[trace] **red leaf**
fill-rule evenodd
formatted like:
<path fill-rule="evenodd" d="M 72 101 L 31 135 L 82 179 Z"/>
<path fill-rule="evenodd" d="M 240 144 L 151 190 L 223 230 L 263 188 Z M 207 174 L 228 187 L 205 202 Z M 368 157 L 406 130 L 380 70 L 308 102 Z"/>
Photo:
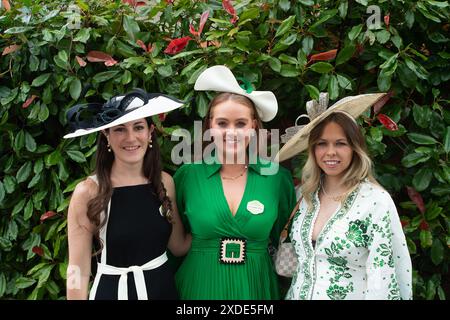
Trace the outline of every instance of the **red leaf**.
<path fill-rule="evenodd" d="M 380 113 L 377 117 L 378 119 L 383 125 L 385 127 L 389 130 L 391 131 L 395 131 L 398 130 L 398 126 L 397 125 L 392 119 L 385 115 Z"/>
<path fill-rule="evenodd" d="M 149 43 L 148 46 L 147 52 L 151 53 L 155 48 L 155 44 Z"/>
<path fill-rule="evenodd" d="M 405 220 L 400 220 L 402 227 L 408 226 L 409 224 L 409 222 Z"/>
<path fill-rule="evenodd" d="M 78 64 L 82 67 L 86 66 L 87 64 L 81 57 L 77 56 L 75 57 Z"/>
<path fill-rule="evenodd" d="M 239 19 L 237 15 L 234 15 L 230 20 L 231 23 L 234 24 L 236 23 L 238 19 Z"/>
<path fill-rule="evenodd" d="M 192 41 L 192 38 L 188 36 L 185 37 L 174 39 L 170 42 L 168 46 L 164 51 L 164 53 L 171 54 L 175 54 L 183 50 L 186 46 L 191 39 Z"/>
<path fill-rule="evenodd" d="M 11 9 L 11 8 L 10 4 L 8 0 L 2 0 L 2 5 L 5 9 L 6 11 L 10 11 Z"/>
<path fill-rule="evenodd" d="M 146 4 L 146 1 L 132 0 L 122 0 L 122 3 L 125 3 L 130 5 L 131 6 L 135 7 L 142 6 Z"/>
<path fill-rule="evenodd" d="M 422 220 L 419 226 L 420 229 L 423 230 L 429 230 L 429 224 L 424 220 Z"/>
<path fill-rule="evenodd" d="M 143 49 L 147 52 L 147 48 L 145 44 L 142 40 L 137 40 L 136 43 Z"/>
<path fill-rule="evenodd" d="M 195 35 L 195 37 L 200 35 L 200 33 L 195 30 L 192 24 L 190 24 L 189 27 L 189 31 L 194 37 Z"/>
<path fill-rule="evenodd" d="M 329 51 L 316 54 L 315 54 L 310 57 L 310 61 L 323 61 L 330 60 L 335 58 L 337 53 L 337 49 L 332 49 L 334 50 L 329 50 Z"/>
<path fill-rule="evenodd" d="M 4 56 L 11 53 L 16 51 L 20 49 L 22 47 L 19 45 L 13 44 L 15 45 L 11 45 L 5 48 L 2 53 L 2 56 Z"/>
<path fill-rule="evenodd" d="M 47 212 L 41 215 L 40 220 L 42 222 L 56 215 L 57 213 L 53 211 L 47 211 Z"/>
<path fill-rule="evenodd" d="M 199 29 L 200 30 L 196 31 L 191 23 L 189 26 L 189 30 L 192 35 L 196 37 L 201 35 L 202 32 L 205 24 L 207 20 L 209 15 L 209 11 L 204 11 L 201 16 L 199 25 Z"/>
<path fill-rule="evenodd" d="M 90 51 L 87 55 L 87 60 L 90 62 L 105 62 L 103 63 L 107 66 L 111 66 L 116 64 L 119 63 L 115 60 L 109 55 L 103 52 L 99 51 Z"/>
<path fill-rule="evenodd" d="M 223 8 L 231 15 L 236 16 L 236 12 L 230 0 L 223 0 L 222 3 Z"/>
<path fill-rule="evenodd" d="M 158 117 L 161 122 L 163 122 L 164 121 L 166 117 L 166 113 L 160 113 L 162 114 L 158 114 Z"/>
<path fill-rule="evenodd" d="M 36 95 L 33 95 L 30 97 L 23 103 L 22 108 L 24 108 L 24 109 L 30 106 L 31 104 L 37 97 Z"/>
<path fill-rule="evenodd" d="M 205 11 L 204 11 L 201 16 L 200 20 L 199 29 L 198 31 L 199 35 L 202 33 L 204 26 L 209 16 L 209 10 Z"/>
<path fill-rule="evenodd" d="M 390 14 L 388 14 L 384 16 L 384 22 L 386 25 L 388 27 L 390 23 Z"/>
<path fill-rule="evenodd" d="M 299 178 L 295 177 L 293 179 L 294 186 L 296 186 L 300 185 L 301 181 Z"/>
<path fill-rule="evenodd" d="M 414 188 L 407 186 L 407 192 L 410 199 L 414 202 L 421 213 L 424 214 L 426 210 L 422 196 L 417 192 Z"/>
<path fill-rule="evenodd" d="M 166 3 L 171 4 L 175 3 L 174 2 L 174 0 L 166 0 Z"/>
<path fill-rule="evenodd" d="M 376 102 L 373 106 L 374 114 L 377 114 L 387 102 L 394 94 L 394 92 L 395 91 L 391 90 L 389 92 Z"/>
<path fill-rule="evenodd" d="M 40 256 L 43 256 L 44 255 L 44 251 L 41 247 L 37 246 L 35 246 L 32 248 L 32 252 Z"/>

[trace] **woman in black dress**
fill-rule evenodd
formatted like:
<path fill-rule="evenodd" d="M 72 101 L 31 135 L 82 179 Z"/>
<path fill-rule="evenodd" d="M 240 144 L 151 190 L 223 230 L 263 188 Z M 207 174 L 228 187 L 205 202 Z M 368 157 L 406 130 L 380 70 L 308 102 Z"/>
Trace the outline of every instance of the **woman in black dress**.
<path fill-rule="evenodd" d="M 185 233 L 176 208 L 174 183 L 171 176 L 162 171 L 161 159 L 153 124 L 150 116 L 172 110 L 181 106 L 181 102 L 167 96 L 158 94 L 148 94 L 140 89 L 126 95 L 114 97 L 103 105 L 97 104 L 77 105 L 69 110 L 68 117 L 75 130 L 64 138 L 71 138 L 99 131 L 98 137 L 95 173 L 76 186 L 69 205 L 68 220 L 69 264 L 67 274 L 67 299 L 87 299 L 89 291 L 89 299 L 101 300 L 152 299 L 178 299 L 174 281 L 174 272 L 167 261 L 166 249 L 176 256 L 184 255 L 190 247 L 191 237 Z M 98 243 L 95 254 L 97 265 L 94 282 L 89 290 L 89 283 L 91 272 L 91 257 L 94 250 L 94 243 Z M 87 112 L 91 114 L 87 118 L 82 115 Z"/>

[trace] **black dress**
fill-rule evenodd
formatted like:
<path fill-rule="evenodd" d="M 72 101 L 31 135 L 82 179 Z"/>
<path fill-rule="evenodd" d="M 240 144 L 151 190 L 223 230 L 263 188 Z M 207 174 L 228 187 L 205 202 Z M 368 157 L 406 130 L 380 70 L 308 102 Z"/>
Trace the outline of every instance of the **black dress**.
<path fill-rule="evenodd" d="M 106 264 L 116 267 L 140 266 L 162 255 L 166 250 L 172 227 L 165 217 L 161 215 L 159 210 L 161 203 L 154 193 L 151 184 L 138 185 L 113 188 L 109 217 L 106 230 Z M 170 300 L 178 299 L 174 278 L 174 272 L 167 260 L 165 263 L 155 269 L 144 271 L 145 282 L 148 298 Z M 120 275 L 112 275 L 102 274 L 95 295 L 95 300 L 116 300 L 118 296 L 118 284 Z M 137 300 L 137 295 L 133 273 L 129 273 L 127 277 L 128 289 L 128 300 Z"/>

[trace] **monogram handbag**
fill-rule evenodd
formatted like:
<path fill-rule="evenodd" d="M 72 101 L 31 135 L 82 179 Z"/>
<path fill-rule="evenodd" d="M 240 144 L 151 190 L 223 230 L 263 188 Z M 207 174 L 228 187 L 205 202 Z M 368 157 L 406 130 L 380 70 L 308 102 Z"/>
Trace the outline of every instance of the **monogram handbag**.
<path fill-rule="evenodd" d="M 296 212 L 302 199 L 301 197 L 292 212 L 289 218 L 280 235 L 279 243 L 277 251 L 274 258 L 274 263 L 275 269 L 278 275 L 285 277 L 293 277 L 294 273 L 297 269 L 298 261 L 293 244 L 293 243 L 286 241 L 288 235 L 288 231 L 290 223 Z"/>

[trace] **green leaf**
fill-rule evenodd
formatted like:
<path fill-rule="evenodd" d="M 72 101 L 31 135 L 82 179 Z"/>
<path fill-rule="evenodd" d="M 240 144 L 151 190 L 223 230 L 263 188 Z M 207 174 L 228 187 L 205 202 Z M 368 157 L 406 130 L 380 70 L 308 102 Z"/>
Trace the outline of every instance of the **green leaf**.
<path fill-rule="evenodd" d="M 376 33 L 376 35 L 377 41 L 382 44 L 386 43 L 390 38 L 391 35 L 390 34 L 387 30 L 382 30 Z"/>
<path fill-rule="evenodd" d="M 83 153 L 79 151 L 70 150 L 66 152 L 69 157 L 76 162 L 81 163 L 87 162 L 86 161 L 86 159 Z"/>
<path fill-rule="evenodd" d="M 284 77 L 297 77 L 301 74 L 300 73 L 295 66 L 291 65 L 287 65 L 283 64 L 281 67 L 280 74 Z"/>
<path fill-rule="evenodd" d="M 429 75 L 428 71 L 426 69 L 416 62 L 408 58 L 405 58 L 405 62 L 409 69 L 414 72 L 417 76 L 418 77 L 422 79 L 427 80 Z"/>
<path fill-rule="evenodd" d="M 286 12 L 287 11 L 290 9 L 291 5 L 290 0 L 280 0 L 278 4 L 281 9 Z"/>
<path fill-rule="evenodd" d="M 39 60 L 35 55 L 31 55 L 29 61 L 29 67 L 30 71 L 34 72 L 38 70 L 40 60 L 39 62 Z"/>
<path fill-rule="evenodd" d="M 27 180 L 32 170 L 32 163 L 29 161 L 28 161 L 19 169 L 16 175 L 17 183 L 21 183 Z"/>
<path fill-rule="evenodd" d="M 79 97 L 82 89 L 81 83 L 79 79 L 75 78 L 71 81 L 71 82 L 69 90 L 71 96 L 73 100 L 77 101 Z"/>
<path fill-rule="evenodd" d="M 389 90 L 391 86 L 391 83 L 392 73 L 386 73 L 382 71 L 379 75 L 377 79 L 377 84 L 380 91 L 385 92 Z"/>
<path fill-rule="evenodd" d="M 29 199 L 24 209 L 24 220 L 26 221 L 30 219 L 33 213 L 33 204 L 32 199 Z"/>
<path fill-rule="evenodd" d="M 90 37 L 91 28 L 82 28 L 77 34 L 73 40 L 73 41 L 78 42 L 87 43 Z"/>
<path fill-rule="evenodd" d="M 405 13 L 405 20 L 408 28 L 411 29 L 413 25 L 414 24 L 415 18 L 413 11 L 409 10 Z"/>
<path fill-rule="evenodd" d="M 188 81 L 188 84 L 194 84 L 196 81 L 198 77 L 202 72 L 208 68 L 208 66 L 206 65 L 202 65 L 201 67 L 194 72 L 191 76 Z"/>
<path fill-rule="evenodd" d="M 20 130 L 16 136 L 14 140 L 14 150 L 15 152 L 19 152 L 25 145 L 25 134 L 23 130 Z"/>
<path fill-rule="evenodd" d="M 346 90 L 352 90 L 352 86 L 351 82 L 346 76 L 338 74 L 336 74 L 338 82 L 340 87 Z"/>
<path fill-rule="evenodd" d="M 301 48 L 305 54 L 310 54 L 313 48 L 314 42 L 314 41 L 313 37 L 309 36 L 306 36 L 302 41 L 302 48 Z"/>
<path fill-rule="evenodd" d="M 6 291 L 7 286 L 7 282 L 6 277 L 4 272 L 0 273 L 0 298 L 3 297 Z"/>
<path fill-rule="evenodd" d="M 418 171 L 417 171 L 412 180 L 413 186 L 418 192 L 420 192 L 428 188 L 429 185 L 431 181 L 433 173 L 431 169 L 423 167 Z"/>
<path fill-rule="evenodd" d="M 333 66 L 329 63 L 325 62 L 319 62 L 312 64 L 309 68 L 313 71 L 314 71 L 318 73 L 328 73 L 333 70 Z"/>
<path fill-rule="evenodd" d="M 93 81 L 99 83 L 107 81 L 114 78 L 119 72 L 119 70 L 114 70 L 110 71 L 106 71 L 98 73 L 93 77 Z"/>
<path fill-rule="evenodd" d="M 341 50 L 339 51 L 337 55 L 335 64 L 336 66 L 344 63 L 348 61 L 353 55 L 357 47 L 351 44 L 347 46 L 346 46 Z"/>
<path fill-rule="evenodd" d="M 40 110 L 38 116 L 38 118 L 40 122 L 43 122 L 47 119 L 49 115 L 49 110 L 45 104 L 41 104 L 40 106 Z"/>
<path fill-rule="evenodd" d="M 313 99 L 318 101 L 319 99 L 320 92 L 319 89 L 312 85 L 305 85 L 305 87 L 307 90 L 309 94 L 309 96 Z"/>
<path fill-rule="evenodd" d="M 51 73 L 46 73 L 44 74 L 43 74 L 34 79 L 31 85 L 31 86 L 36 87 L 43 86 L 41 85 L 45 84 L 51 75 Z"/>
<path fill-rule="evenodd" d="M 26 201 L 27 200 L 23 198 L 23 199 L 20 200 L 14 207 L 11 214 L 13 217 L 22 210 L 25 205 Z"/>
<path fill-rule="evenodd" d="M 4 31 L 5 34 L 14 34 L 23 33 L 27 31 L 32 30 L 32 27 L 13 27 Z"/>
<path fill-rule="evenodd" d="M 430 231 L 428 230 L 421 230 L 420 233 L 420 240 L 422 248 L 424 248 L 431 247 L 433 243 L 433 237 Z"/>
<path fill-rule="evenodd" d="M 322 11 L 320 15 L 320 19 L 310 26 L 309 30 L 313 29 L 317 27 L 330 19 L 335 16 L 338 12 L 338 10 L 336 9 L 330 9 L 332 10 Z"/>
<path fill-rule="evenodd" d="M 14 177 L 7 175 L 6 177 L 5 175 L 3 182 L 5 190 L 7 194 L 11 194 L 15 189 L 17 185 L 16 180 Z"/>
<path fill-rule="evenodd" d="M 276 72 L 280 72 L 281 68 L 281 64 L 280 60 L 274 57 L 271 57 L 268 61 L 269 65 L 272 70 Z"/>
<path fill-rule="evenodd" d="M 361 33 L 363 26 L 363 24 L 359 24 L 359 25 L 353 27 L 349 33 L 348 36 L 351 41 L 355 40 L 359 35 Z"/>
<path fill-rule="evenodd" d="M 329 98 L 332 100 L 336 99 L 339 95 L 339 87 L 337 78 L 335 75 L 331 75 L 329 80 L 328 85 Z"/>
<path fill-rule="evenodd" d="M 435 239 L 431 248 L 431 259 L 432 261 L 436 266 L 442 263 L 444 256 L 444 247 L 439 239 Z"/>
<path fill-rule="evenodd" d="M 296 65 L 298 62 L 296 58 L 289 56 L 283 53 L 279 56 L 279 60 L 287 63 Z"/>
<path fill-rule="evenodd" d="M 45 163 L 47 168 L 51 166 L 55 165 L 59 162 L 62 161 L 62 157 L 60 152 L 59 150 L 55 150 L 50 154 L 45 157 Z"/>
<path fill-rule="evenodd" d="M 24 289 L 29 287 L 33 285 L 36 281 L 36 280 L 29 278 L 24 277 L 20 277 L 16 279 L 15 284 L 18 289 Z"/>
<path fill-rule="evenodd" d="M 442 2 L 438 1 L 426 0 L 427 3 L 431 5 L 436 6 L 440 8 L 445 8 L 449 6 L 449 5 L 448 1 L 444 1 Z"/>
<path fill-rule="evenodd" d="M 410 140 L 415 143 L 419 144 L 428 145 L 432 145 L 437 143 L 437 142 L 433 137 L 426 135 L 415 133 L 408 133 L 407 135 Z"/>
<path fill-rule="evenodd" d="M 208 101 L 205 94 L 199 94 L 196 99 L 197 108 L 197 112 L 200 117 L 204 118 L 206 115 L 208 107 Z"/>
<path fill-rule="evenodd" d="M 424 5 L 421 5 L 421 2 L 418 2 L 417 4 L 417 8 L 422 14 L 424 16 L 428 19 L 438 23 L 441 23 L 441 20 L 437 17 L 431 14 L 428 10 Z"/>
<path fill-rule="evenodd" d="M 444 149 L 446 153 L 449 153 L 450 151 L 450 126 L 447 126 L 444 136 Z"/>
<path fill-rule="evenodd" d="M 53 56 L 55 57 L 53 59 L 56 64 L 56 65 L 65 70 L 68 70 L 70 67 L 70 65 L 68 61 L 68 57 L 66 52 L 64 51 L 59 51 L 57 56 Z"/>
<path fill-rule="evenodd" d="M 4 186 L 2 181 L 0 181 L 0 204 L 1 204 L 4 198 L 6 193 L 5 192 Z"/>
<path fill-rule="evenodd" d="M 157 72 L 162 76 L 160 77 L 165 78 L 171 76 L 173 73 L 172 66 L 170 65 L 162 65 L 164 66 L 160 66 L 157 68 Z"/>
<path fill-rule="evenodd" d="M 310 6 L 314 5 L 314 1 L 312 0 L 299 0 L 297 1 L 306 6 Z"/>
<path fill-rule="evenodd" d="M 293 16 L 290 16 L 282 22 L 280 26 L 279 26 L 275 35 L 275 37 L 279 37 L 283 35 L 289 31 L 294 24 L 295 22 L 295 15 L 291 15 Z"/>
<path fill-rule="evenodd" d="M 29 189 L 33 187 L 38 184 L 41 178 L 41 174 L 40 173 L 38 174 L 33 176 L 32 180 L 31 180 L 27 186 L 28 189 L 29 187 Z"/>
<path fill-rule="evenodd" d="M 416 104 L 414 104 L 413 109 L 413 116 L 416 123 L 418 125 L 422 128 L 428 128 L 429 124 L 429 120 L 431 117 L 431 109 L 427 107 L 422 107 Z"/>
<path fill-rule="evenodd" d="M 36 149 L 36 144 L 35 140 L 31 134 L 25 131 L 24 133 L 25 137 L 25 145 L 27 150 L 31 152 L 34 152 Z"/>
<path fill-rule="evenodd" d="M 136 39 L 135 36 L 140 30 L 138 23 L 136 22 L 134 18 L 126 15 L 123 18 L 123 27 L 126 32 L 132 41 L 135 42 Z"/>
<path fill-rule="evenodd" d="M 413 153 L 406 156 L 402 159 L 402 164 L 407 168 L 413 167 L 419 163 L 421 163 L 426 162 L 429 158 L 430 160 L 430 155 L 421 154 L 417 153 Z"/>

